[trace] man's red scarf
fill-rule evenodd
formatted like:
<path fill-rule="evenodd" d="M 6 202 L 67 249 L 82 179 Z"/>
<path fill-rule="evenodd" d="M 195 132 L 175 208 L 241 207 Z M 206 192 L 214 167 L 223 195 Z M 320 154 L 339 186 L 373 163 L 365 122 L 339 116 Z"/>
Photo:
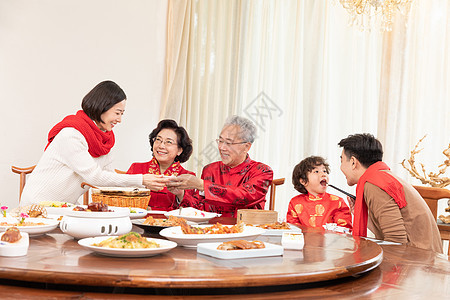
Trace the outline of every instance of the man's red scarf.
<path fill-rule="evenodd" d="M 54 138 L 63 128 L 70 127 L 74 128 L 80 132 L 85 138 L 87 142 L 89 147 L 88 151 L 93 157 L 97 157 L 108 154 L 115 143 L 115 139 L 113 131 L 104 132 L 100 130 L 93 120 L 89 118 L 83 110 L 79 110 L 75 115 L 71 115 L 67 116 L 60 122 L 55 125 L 50 131 L 48 135 L 48 143 L 45 149 L 50 145 Z"/>
<path fill-rule="evenodd" d="M 353 235 L 356 236 L 367 236 L 368 210 L 364 197 L 364 186 L 366 182 L 372 183 L 380 188 L 392 197 L 400 208 L 404 208 L 407 204 L 402 184 L 390 174 L 381 170 L 391 170 L 384 162 L 379 161 L 368 168 L 358 181 L 356 191 L 356 198 L 354 210 Z"/>

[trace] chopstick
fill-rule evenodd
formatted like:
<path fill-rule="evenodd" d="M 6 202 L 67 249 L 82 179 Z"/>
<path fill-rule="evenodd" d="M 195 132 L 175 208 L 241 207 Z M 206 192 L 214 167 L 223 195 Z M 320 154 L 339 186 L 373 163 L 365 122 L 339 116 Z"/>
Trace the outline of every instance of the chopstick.
<path fill-rule="evenodd" d="M 329 184 L 327 185 L 335 189 L 348 196 L 354 200 L 356 200 L 356 196 L 353 195 L 341 189 L 336 187 L 336 186 Z"/>

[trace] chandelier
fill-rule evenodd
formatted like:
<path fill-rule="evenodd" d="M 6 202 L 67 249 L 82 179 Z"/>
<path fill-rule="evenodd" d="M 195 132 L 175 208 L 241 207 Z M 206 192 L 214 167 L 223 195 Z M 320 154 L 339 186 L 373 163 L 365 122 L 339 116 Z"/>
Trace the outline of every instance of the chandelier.
<path fill-rule="evenodd" d="M 360 30 L 369 29 L 370 31 L 370 26 L 375 16 L 381 15 L 381 30 L 388 31 L 392 31 L 393 17 L 397 9 L 398 10 L 407 17 L 413 0 L 339 0 L 342 5 L 350 13 L 350 24 L 359 26 Z"/>

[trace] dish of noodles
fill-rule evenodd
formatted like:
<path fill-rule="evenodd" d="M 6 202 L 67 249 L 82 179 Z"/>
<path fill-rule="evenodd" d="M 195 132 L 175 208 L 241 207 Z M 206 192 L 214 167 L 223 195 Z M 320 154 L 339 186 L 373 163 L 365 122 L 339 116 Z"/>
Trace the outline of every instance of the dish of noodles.
<path fill-rule="evenodd" d="M 119 236 L 104 236 L 85 238 L 78 241 L 78 244 L 87 249 L 99 254 L 117 257 L 145 257 L 152 256 L 169 251 L 177 246 L 177 243 L 171 241 L 160 239 L 142 237 L 140 234 L 133 232 Z"/>
<path fill-rule="evenodd" d="M 114 238 L 110 238 L 102 241 L 98 243 L 93 243 L 92 246 L 112 248 L 131 249 L 155 248 L 159 248 L 161 246 L 153 240 L 142 237 L 139 233 L 131 232 Z"/>

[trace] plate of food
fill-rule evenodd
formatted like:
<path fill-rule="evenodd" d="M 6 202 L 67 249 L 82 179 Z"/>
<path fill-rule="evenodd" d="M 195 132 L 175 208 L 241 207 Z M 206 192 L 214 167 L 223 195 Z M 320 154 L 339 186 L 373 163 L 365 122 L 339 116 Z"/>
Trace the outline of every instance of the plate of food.
<path fill-rule="evenodd" d="M 283 255 L 284 250 L 282 246 L 270 243 L 258 241 L 233 240 L 225 242 L 205 243 L 199 243 L 197 247 L 197 251 L 198 253 L 222 259 L 230 259 L 251 258 L 255 257 L 278 256 Z"/>
<path fill-rule="evenodd" d="M 13 219 L 9 218 L 6 220 L 2 220 L 0 223 L 0 231 L 5 231 L 11 227 L 17 227 L 21 232 L 25 232 L 32 236 L 43 234 L 48 232 L 54 229 L 58 226 L 59 222 L 53 219 L 37 218 L 23 218 L 23 223 L 20 218 L 18 219 Z"/>
<path fill-rule="evenodd" d="M 197 244 L 207 242 L 221 242 L 239 239 L 252 240 L 263 233 L 266 230 L 258 227 L 239 225 L 223 225 L 218 223 L 213 225 L 202 225 L 192 226 L 187 224 L 180 226 L 166 228 L 160 231 L 160 235 L 185 247 L 197 247 Z"/>
<path fill-rule="evenodd" d="M 147 214 L 148 213 L 147 210 L 140 208 L 129 207 L 130 215 L 130 219 L 140 219 L 144 218 Z"/>
<path fill-rule="evenodd" d="M 284 222 L 274 222 L 276 223 L 271 223 L 256 225 L 252 225 L 254 226 L 262 228 L 267 230 L 263 233 L 263 235 L 272 236 L 282 236 L 284 232 L 301 232 L 301 229 L 296 226 L 295 225 Z"/>
<path fill-rule="evenodd" d="M 159 233 L 162 229 L 170 227 L 179 226 L 183 223 L 189 222 L 182 218 L 171 216 L 170 216 L 166 219 L 152 218 L 154 217 L 150 216 L 144 219 L 140 219 L 132 220 L 132 224 L 133 224 L 141 228 L 146 232 L 151 233 Z"/>
<path fill-rule="evenodd" d="M 106 236 L 85 238 L 78 241 L 78 244 L 87 249 L 102 255 L 118 257 L 147 257 L 157 255 L 169 251 L 177 246 L 176 242 L 160 239 L 146 238 L 135 232 L 131 232 L 120 236 Z"/>
<path fill-rule="evenodd" d="M 28 233 L 24 232 L 20 232 L 17 227 L 9 227 L 6 232 L 0 233 L 0 256 L 22 256 L 26 255 L 28 250 L 29 244 L 29 238 Z"/>
<path fill-rule="evenodd" d="M 207 222 L 213 218 L 218 217 L 222 214 L 220 214 L 209 212 L 199 210 L 192 207 L 188 207 L 184 208 L 185 207 L 167 212 L 164 215 L 167 217 L 171 216 L 180 217 L 185 219 L 188 221 L 190 221 L 198 223 Z"/>
<path fill-rule="evenodd" d="M 61 216 L 65 215 L 72 210 L 75 206 L 74 204 L 66 202 L 54 201 L 43 201 L 39 202 L 39 205 L 44 207 L 48 214 Z"/>

